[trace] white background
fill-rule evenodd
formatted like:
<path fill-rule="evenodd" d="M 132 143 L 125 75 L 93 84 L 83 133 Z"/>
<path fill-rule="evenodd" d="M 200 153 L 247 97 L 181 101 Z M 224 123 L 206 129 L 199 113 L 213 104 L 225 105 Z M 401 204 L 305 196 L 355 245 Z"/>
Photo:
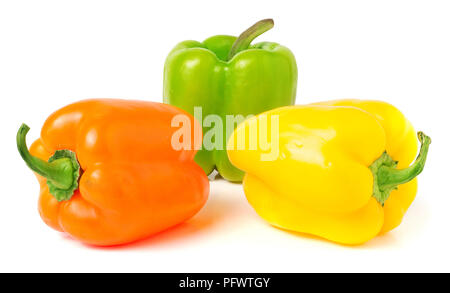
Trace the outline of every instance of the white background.
<path fill-rule="evenodd" d="M 450 39 L 450 1 L 163 1 L 11 1 L 0 1 L 0 84 L 1 116 L 0 268 L 2 272 L 385 272 L 450 271 L 450 187 L 449 161 Z M 185 224 L 133 245 L 105 249 L 87 247 L 47 227 L 40 219 L 37 210 L 38 184 L 32 173 L 20 159 L 15 146 L 15 134 L 22 121 L 30 125 L 29 142 L 37 138 L 43 122 L 51 112 L 71 102 L 85 98 L 108 97 L 162 101 L 162 76 L 165 57 L 175 44 L 186 39 L 202 40 L 214 34 L 237 34 L 258 20 L 270 17 L 275 19 L 275 28 L 260 37 L 258 41 L 274 41 L 289 47 L 297 58 L 299 72 L 297 104 L 339 98 L 383 99 L 395 105 L 412 121 L 416 128 L 429 134 L 433 140 L 425 171 L 420 175 L 418 195 L 400 227 L 359 247 L 348 247 L 275 229 L 261 220 L 246 201 L 241 185 L 218 181 L 212 183 L 209 201 L 200 213 Z"/>

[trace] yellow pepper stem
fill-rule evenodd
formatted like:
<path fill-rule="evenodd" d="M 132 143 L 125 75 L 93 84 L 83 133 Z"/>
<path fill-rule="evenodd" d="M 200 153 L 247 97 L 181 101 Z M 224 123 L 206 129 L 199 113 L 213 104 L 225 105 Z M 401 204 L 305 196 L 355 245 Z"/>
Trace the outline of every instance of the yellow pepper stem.
<path fill-rule="evenodd" d="M 373 174 L 374 180 L 374 186 L 373 195 L 382 206 L 386 200 L 387 200 L 392 190 L 396 189 L 398 185 L 406 183 L 412 180 L 422 172 L 424 168 L 428 152 L 429 146 L 431 143 L 431 138 L 426 135 L 422 132 L 418 132 L 418 138 L 421 144 L 421 147 L 418 156 L 412 165 L 404 169 L 397 169 L 397 162 L 392 159 L 386 152 L 369 167 Z"/>

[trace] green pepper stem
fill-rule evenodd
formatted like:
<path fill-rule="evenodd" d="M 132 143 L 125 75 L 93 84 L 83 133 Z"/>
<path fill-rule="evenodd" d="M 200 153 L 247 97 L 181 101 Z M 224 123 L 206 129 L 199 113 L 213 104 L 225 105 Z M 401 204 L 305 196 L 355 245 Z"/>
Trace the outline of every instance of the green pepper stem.
<path fill-rule="evenodd" d="M 381 190 L 385 190 L 394 188 L 399 185 L 406 183 L 410 181 L 417 176 L 423 171 L 425 164 L 429 147 L 431 143 L 431 138 L 426 135 L 422 132 L 418 132 L 418 138 L 421 144 L 420 150 L 415 162 L 407 168 L 403 169 L 396 169 L 395 167 L 381 166 L 378 171 L 378 185 Z"/>
<path fill-rule="evenodd" d="M 27 147 L 26 142 L 26 135 L 30 128 L 26 124 L 22 124 L 17 133 L 16 137 L 18 150 L 21 156 L 30 169 L 42 176 L 46 178 L 56 187 L 60 189 L 69 189 L 73 184 L 73 164 L 69 158 L 62 158 L 55 160 L 51 162 L 47 162 L 36 157 L 31 155 Z"/>
<path fill-rule="evenodd" d="M 253 25 L 241 34 L 236 40 L 232 46 L 228 56 L 227 60 L 231 60 L 236 54 L 248 48 L 252 41 L 257 37 L 267 31 L 274 27 L 274 23 L 273 19 L 265 19 L 260 21 L 259 21 Z"/>

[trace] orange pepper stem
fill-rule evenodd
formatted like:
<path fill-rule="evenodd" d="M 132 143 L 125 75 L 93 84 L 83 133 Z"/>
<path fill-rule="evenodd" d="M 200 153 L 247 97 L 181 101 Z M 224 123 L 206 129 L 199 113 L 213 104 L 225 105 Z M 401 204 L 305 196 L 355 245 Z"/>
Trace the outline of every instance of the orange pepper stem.
<path fill-rule="evenodd" d="M 274 27 L 274 23 L 273 19 L 265 19 L 260 21 L 259 21 L 242 33 L 236 40 L 233 44 L 228 56 L 227 60 L 231 60 L 236 54 L 242 51 L 247 49 L 253 40 L 260 35 Z"/>
<path fill-rule="evenodd" d="M 396 189 L 398 185 L 406 183 L 412 180 L 422 172 L 424 168 L 428 152 L 429 146 L 431 143 L 431 138 L 426 135 L 422 132 L 418 132 L 418 138 L 421 144 L 421 147 L 418 155 L 414 163 L 410 166 L 404 169 L 396 169 L 397 163 L 386 152 L 369 167 L 373 174 L 374 180 L 374 190 L 373 195 L 379 203 L 383 205 L 392 190 Z"/>
<path fill-rule="evenodd" d="M 47 184 L 49 187 L 50 193 L 59 201 L 70 199 L 74 192 L 78 187 L 78 180 L 80 172 L 80 167 L 75 155 L 75 153 L 69 150 L 58 150 L 47 162 L 30 154 L 26 144 L 26 135 L 30 129 L 26 124 L 22 124 L 17 133 L 16 140 L 19 153 L 29 168 L 38 174 L 47 179 Z"/>

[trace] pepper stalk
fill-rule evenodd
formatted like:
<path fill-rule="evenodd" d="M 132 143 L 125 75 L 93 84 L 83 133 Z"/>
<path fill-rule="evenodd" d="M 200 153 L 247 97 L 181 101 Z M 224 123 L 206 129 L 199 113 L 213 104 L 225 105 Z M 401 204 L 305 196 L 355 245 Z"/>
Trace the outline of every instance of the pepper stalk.
<path fill-rule="evenodd" d="M 417 132 L 418 138 L 421 145 L 419 153 L 414 163 L 408 167 L 403 169 L 396 169 L 398 162 L 393 160 L 385 151 L 369 168 L 372 172 L 374 180 L 373 191 L 373 195 L 378 202 L 383 206 L 385 202 L 388 198 L 392 190 L 395 190 L 401 184 L 407 183 L 412 180 L 422 172 L 424 168 L 428 152 L 429 146 L 431 143 L 431 138 L 426 135 L 422 132 Z"/>
<path fill-rule="evenodd" d="M 227 60 L 231 60 L 236 54 L 244 50 L 248 49 L 248 48 L 253 40 L 260 35 L 274 27 L 274 23 L 273 19 L 265 19 L 260 21 L 259 21 L 243 32 L 236 40 L 233 44 L 229 53 Z"/>
<path fill-rule="evenodd" d="M 29 168 L 38 174 L 47 179 L 47 183 L 50 192 L 58 201 L 69 200 L 78 187 L 78 181 L 80 174 L 80 166 L 76 158 L 76 154 L 69 150 L 58 150 L 51 156 L 47 162 L 30 154 L 26 144 L 26 136 L 30 128 L 26 124 L 22 124 L 17 133 L 16 140 L 19 153 Z"/>

